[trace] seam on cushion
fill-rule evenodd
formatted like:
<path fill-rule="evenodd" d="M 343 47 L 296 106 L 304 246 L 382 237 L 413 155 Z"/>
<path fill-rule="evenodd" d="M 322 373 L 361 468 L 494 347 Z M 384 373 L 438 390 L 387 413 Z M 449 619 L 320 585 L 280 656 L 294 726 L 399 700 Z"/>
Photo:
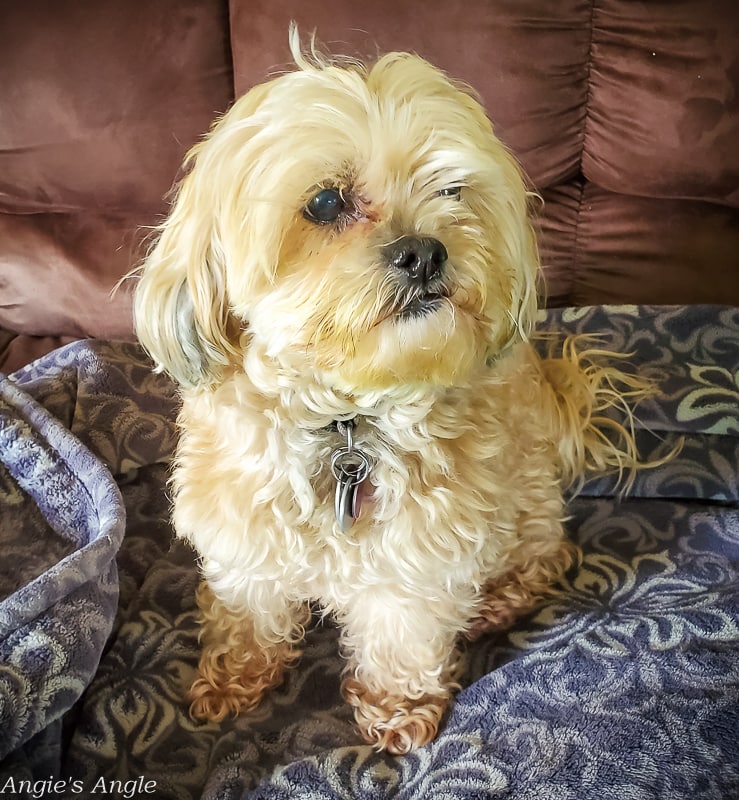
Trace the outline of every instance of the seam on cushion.
<path fill-rule="evenodd" d="M 574 230 L 573 252 L 572 261 L 570 285 L 568 289 L 573 305 L 580 305 L 581 301 L 577 297 L 577 287 L 582 270 L 582 257 L 583 249 L 581 245 L 580 231 L 585 190 L 587 182 L 581 173 L 581 178 Z"/>
<path fill-rule="evenodd" d="M 583 173 L 583 157 L 587 140 L 590 115 L 590 108 L 592 96 L 592 71 L 595 17 L 595 6 L 596 0 L 590 0 L 589 37 L 587 56 L 585 67 L 586 91 L 584 113 L 582 124 L 582 132 L 580 144 L 579 161 L 580 184 L 574 232 L 574 250 L 572 259 L 571 276 L 569 292 L 573 305 L 577 305 L 582 301 L 578 296 L 578 286 L 583 269 L 582 260 L 583 249 L 581 243 L 581 223 L 585 190 L 587 181 Z"/>
<path fill-rule="evenodd" d="M 227 61 L 230 65 L 231 69 L 231 95 L 232 101 L 236 99 L 236 67 L 234 59 L 235 47 L 234 39 L 233 20 L 234 7 L 231 0 L 226 0 L 224 12 L 225 16 L 224 22 L 225 38 L 224 44 L 227 51 Z"/>
<path fill-rule="evenodd" d="M 579 161 L 580 172 L 582 173 L 583 156 L 587 139 L 590 116 L 590 110 L 592 95 L 592 71 L 595 15 L 595 6 L 596 0 L 590 0 L 589 39 L 587 57 L 585 66 L 586 78 L 586 91 L 584 113 L 582 124 L 582 132 L 580 144 Z"/>

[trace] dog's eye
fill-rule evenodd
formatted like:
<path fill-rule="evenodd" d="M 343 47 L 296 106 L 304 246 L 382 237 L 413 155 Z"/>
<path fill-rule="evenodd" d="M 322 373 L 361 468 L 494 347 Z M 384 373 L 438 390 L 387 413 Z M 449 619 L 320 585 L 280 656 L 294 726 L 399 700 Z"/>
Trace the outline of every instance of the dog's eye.
<path fill-rule="evenodd" d="M 319 223 L 328 223 L 336 221 L 343 210 L 345 205 L 344 200 L 339 190 L 331 188 L 325 188 L 318 192 L 308 203 L 305 208 L 304 213 L 310 220 Z"/>
<path fill-rule="evenodd" d="M 462 187 L 460 186 L 452 186 L 439 190 L 438 195 L 442 197 L 447 197 L 452 198 L 456 200 L 460 200 Z"/>

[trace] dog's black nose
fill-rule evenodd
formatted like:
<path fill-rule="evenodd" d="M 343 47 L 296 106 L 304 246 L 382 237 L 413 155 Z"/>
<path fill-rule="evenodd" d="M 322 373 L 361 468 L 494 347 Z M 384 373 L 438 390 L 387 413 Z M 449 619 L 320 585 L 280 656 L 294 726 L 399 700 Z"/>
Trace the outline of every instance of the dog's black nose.
<path fill-rule="evenodd" d="M 424 286 L 442 274 L 444 264 L 448 258 L 448 253 L 444 245 L 438 240 L 431 237 L 404 236 L 385 247 L 385 254 L 388 265 L 402 271 L 410 282 Z"/>

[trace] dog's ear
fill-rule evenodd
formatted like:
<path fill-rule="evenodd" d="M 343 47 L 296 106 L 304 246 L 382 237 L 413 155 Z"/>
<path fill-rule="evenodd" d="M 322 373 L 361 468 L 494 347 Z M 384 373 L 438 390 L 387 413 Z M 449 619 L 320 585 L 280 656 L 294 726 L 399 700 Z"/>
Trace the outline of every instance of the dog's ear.
<path fill-rule="evenodd" d="M 272 209 L 253 197 L 245 204 L 238 195 L 246 186 L 253 192 L 250 176 L 261 162 L 260 146 L 251 144 L 265 124 L 259 113 L 273 83 L 256 86 L 237 101 L 214 125 L 206 137 L 191 149 L 185 161 L 186 175 L 179 185 L 173 207 L 143 265 L 134 300 L 134 314 L 138 338 L 159 366 L 187 388 L 218 383 L 223 367 L 233 362 L 240 352 L 238 339 L 245 322 L 245 302 L 252 296 L 251 285 L 259 274 L 270 275 L 275 266 L 264 254 L 270 246 L 275 253 L 277 248 L 265 231 L 264 218 Z M 226 268 L 234 261 L 239 267 L 231 277 L 238 283 L 239 315 L 232 314 Z M 254 230 L 259 230 L 265 246 L 255 246 Z"/>
<path fill-rule="evenodd" d="M 536 233 L 532 225 L 528 205 L 536 196 L 526 191 L 517 171 L 517 167 L 511 159 L 509 174 L 501 200 L 494 212 L 492 226 L 496 233 L 495 237 L 497 248 L 496 261 L 506 278 L 503 284 L 505 306 L 503 314 L 500 308 L 496 309 L 491 318 L 496 321 L 488 351 L 488 362 L 494 361 L 506 353 L 517 343 L 528 340 L 534 329 L 537 316 L 540 263 Z"/>
<path fill-rule="evenodd" d="M 167 372 L 185 388 L 216 383 L 223 367 L 228 364 L 235 353 L 235 346 L 229 339 L 227 331 L 229 313 L 226 293 L 223 254 L 219 250 L 214 205 L 202 188 L 196 164 L 179 186 L 175 203 L 169 216 L 160 229 L 159 237 L 144 262 L 134 297 L 134 315 L 137 334 L 141 343 L 155 361 L 159 370 Z M 197 159 L 197 148 L 188 156 L 189 162 Z"/>
<path fill-rule="evenodd" d="M 503 340 L 497 343 L 500 354 L 519 342 L 528 340 L 535 326 L 538 303 L 538 292 L 540 277 L 540 259 L 536 233 L 532 223 L 536 206 L 542 202 L 540 197 L 528 188 L 530 183 L 513 154 L 494 137 L 495 162 L 499 171 L 498 185 L 495 199 L 494 226 L 497 231 L 497 243 L 499 264 L 507 276 L 507 308 L 508 324 Z"/>

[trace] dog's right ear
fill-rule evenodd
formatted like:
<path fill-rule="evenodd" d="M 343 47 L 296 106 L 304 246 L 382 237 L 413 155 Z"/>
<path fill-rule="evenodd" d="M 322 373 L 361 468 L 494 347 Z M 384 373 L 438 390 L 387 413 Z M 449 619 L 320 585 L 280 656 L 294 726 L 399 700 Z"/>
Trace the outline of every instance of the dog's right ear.
<path fill-rule="evenodd" d="M 199 144 L 190 153 L 188 160 L 192 168 L 180 184 L 171 214 L 160 228 L 160 236 L 144 260 L 134 298 L 134 314 L 136 330 L 140 342 L 155 361 L 159 371 L 165 371 L 184 387 L 208 386 L 218 382 L 223 367 L 232 362 L 237 347 L 228 336 L 229 311 L 225 281 L 225 265 L 216 225 L 216 210 L 214 202 L 198 173 L 197 163 Z"/>

